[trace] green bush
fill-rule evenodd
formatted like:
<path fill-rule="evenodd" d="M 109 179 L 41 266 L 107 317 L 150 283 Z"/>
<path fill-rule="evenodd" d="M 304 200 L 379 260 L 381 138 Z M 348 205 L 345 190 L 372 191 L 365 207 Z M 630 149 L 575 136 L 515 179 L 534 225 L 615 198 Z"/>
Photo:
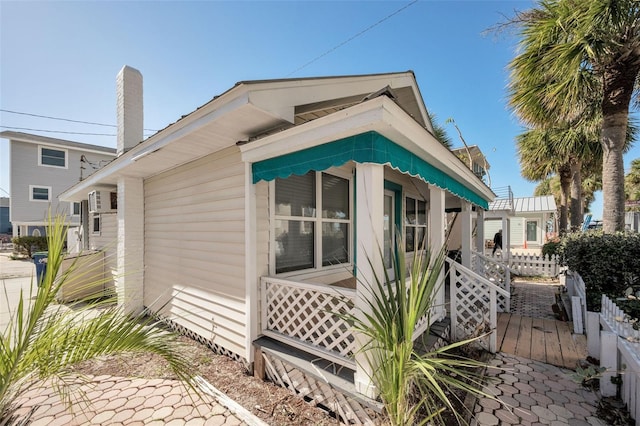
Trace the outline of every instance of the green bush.
<path fill-rule="evenodd" d="M 560 249 L 561 240 L 557 238 L 553 238 L 555 239 L 549 241 L 542 246 L 542 256 L 545 257 L 552 256 L 558 254 Z"/>
<path fill-rule="evenodd" d="M 587 297 L 587 306 L 590 311 L 600 312 L 601 295 L 604 294 L 614 299 L 623 296 L 626 289 L 640 285 L 640 234 L 628 233 L 604 234 L 600 231 L 590 231 L 569 234 L 564 237 L 560 246 L 561 262 L 571 270 L 579 273 L 585 282 Z"/>
<path fill-rule="evenodd" d="M 47 243 L 47 236 L 23 236 L 21 237 L 14 237 L 12 240 L 14 247 L 14 251 L 27 256 L 31 258 L 34 252 L 41 251 L 46 251 L 48 246 Z"/>

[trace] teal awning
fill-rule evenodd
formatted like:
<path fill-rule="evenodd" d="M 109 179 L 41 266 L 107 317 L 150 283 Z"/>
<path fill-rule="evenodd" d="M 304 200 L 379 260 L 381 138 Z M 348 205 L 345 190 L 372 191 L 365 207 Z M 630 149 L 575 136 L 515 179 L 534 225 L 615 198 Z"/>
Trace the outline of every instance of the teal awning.
<path fill-rule="evenodd" d="M 291 175 L 303 175 L 310 171 L 321 171 L 333 167 L 338 167 L 350 161 L 361 163 L 387 164 L 401 172 L 416 176 L 428 183 L 436 186 L 485 209 L 488 209 L 488 201 L 468 187 L 433 166 L 409 151 L 376 132 L 368 132 L 356 135 L 303 150 L 254 163 L 252 167 L 254 184 L 261 180 L 270 181 L 276 178 L 285 178 Z"/>

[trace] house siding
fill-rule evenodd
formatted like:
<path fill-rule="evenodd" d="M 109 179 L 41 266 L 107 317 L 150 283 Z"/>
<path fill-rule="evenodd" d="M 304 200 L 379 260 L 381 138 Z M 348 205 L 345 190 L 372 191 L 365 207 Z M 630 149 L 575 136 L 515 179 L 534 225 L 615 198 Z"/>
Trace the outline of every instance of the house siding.
<path fill-rule="evenodd" d="M 69 222 L 73 225 L 79 225 L 79 216 L 69 216 L 70 206 L 69 202 L 58 202 L 58 195 L 80 180 L 80 161 L 83 151 L 60 146 L 22 142 L 11 140 L 10 147 L 11 169 L 11 220 L 14 224 L 29 222 L 46 222 L 50 206 L 52 214 L 65 213 Z M 67 168 L 38 166 L 39 146 L 50 147 L 54 149 L 67 151 Z M 30 185 L 46 187 L 51 187 L 50 202 L 38 201 L 30 201 Z M 103 160 L 112 160 L 113 156 L 92 153 L 87 155 L 93 162 L 98 163 Z M 84 177 L 88 175 L 90 171 L 85 170 Z"/>
<path fill-rule="evenodd" d="M 90 213 L 89 224 L 89 250 L 99 250 L 104 252 L 104 262 L 105 278 L 111 278 L 105 285 L 106 288 L 113 288 L 114 284 L 114 279 L 117 273 L 117 215 L 114 211 L 113 213 L 105 213 L 99 214 L 100 218 L 100 230 L 97 234 L 93 228 L 93 221 L 94 215 Z"/>
<path fill-rule="evenodd" d="M 244 210 L 244 167 L 237 147 L 232 147 L 145 180 L 145 278 L 144 305 L 153 308 L 168 301 L 161 314 L 210 341 L 248 360 L 245 345 L 245 338 L 247 331 L 246 308 Z"/>

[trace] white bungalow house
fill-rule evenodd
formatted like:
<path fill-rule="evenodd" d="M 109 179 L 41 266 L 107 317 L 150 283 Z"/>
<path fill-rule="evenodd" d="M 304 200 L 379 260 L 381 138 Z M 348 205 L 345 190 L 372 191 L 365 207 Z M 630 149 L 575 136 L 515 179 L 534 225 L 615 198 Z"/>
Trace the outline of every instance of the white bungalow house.
<path fill-rule="evenodd" d="M 475 221 L 482 230 L 482 217 L 495 195 L 467 166 L 436 140 L 413 72 L 241 82 L 146 140 L 142 138 L 142 77 L 138 71 L 124 66 L 118 77 L 119 121 L 118 159 L 61 194 L 64 200 L 88 203 L 91 248 L 104 248 L 118 254 L 113 270 L 119 303 L 133 313 L 148 308 L 185 333 L 249 365 L 259 373 L 336 411 L 345 421 L 368 422 L 366 407 L 375 407 L 366 361 L 357 350 L 357 336 L 332 311 L 363 308 L 366 294 L 361 285 L 389 267 L 394 241 L 401 233 L 410 252 L 424 239 L 435 249 L 445 244 L 446 213 L 456 211 L 461 242 L 462 265 L 451 263 L 451 293 L 439 290 L 437 309 L 415 334 L 417 339 L 432 323 L 451 317 L 452 334 L 464 333 L 464 323 L 472 317 L 495 323 L 495 310 L 505 306 L 498 300 L 509 292 L 469 269 L 488 261 L 481 255 L 482 237 L 471 240 Z M 106 202 L 114 193 L 118 206 Z M 472 291 L 460 291 L 465 286 L 478 287 Z"/>
<path fill-rule="evenodd" d="M 497 216 L 504 212 L 509 212 L 508 228 L 509 232 L 509 243 L 503 242 L 503 248 L 508 247 L 513 252 L 539 255 L 544 244 L 551 238 L 557 234 L 556 214 L 557 208 L 553 195 L 547 196 L 517 197 L 502 197 L 495 200 L 489 205 L 489 212 L 484 219 Z M 507 229 L 500 220 L 486 220 L 484 235 L 485 241 L 492 241 L 495 233 L 500 229 Z M 494 189 L 499 194 L 500 190 Z"/>

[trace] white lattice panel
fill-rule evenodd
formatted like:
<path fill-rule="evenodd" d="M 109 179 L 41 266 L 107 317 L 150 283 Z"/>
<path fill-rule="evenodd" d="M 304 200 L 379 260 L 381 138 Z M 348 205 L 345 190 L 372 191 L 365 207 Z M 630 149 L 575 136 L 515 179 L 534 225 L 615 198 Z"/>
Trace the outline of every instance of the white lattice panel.
<path fill-rule="evenodd" d="M 263 328 L 298 340 L 303 343 L 324 349 L 335 353 L 342 357 L 352 358 L 354 353 L 355 339 L 349 324 L 335 313 L 345 314 L 353 311 L 354 307 L 353 299 L 343 296 L 328 287 L 288 282 L 281 280 L 263 279 L 263 308 L 266 319 Z"/>
<path fill-rule="evenodd" d="M 472 269 L 485 278 L 510 293 L 509 287 L 510 285 L 509 269 L 501 263 L 493 259 L 482 256 L 476 253 L 472 258 L 473 267 Z M 499 294 L 497 300 L 497 312 L 510 312 L 510 305 L 508 297 Z"/>

